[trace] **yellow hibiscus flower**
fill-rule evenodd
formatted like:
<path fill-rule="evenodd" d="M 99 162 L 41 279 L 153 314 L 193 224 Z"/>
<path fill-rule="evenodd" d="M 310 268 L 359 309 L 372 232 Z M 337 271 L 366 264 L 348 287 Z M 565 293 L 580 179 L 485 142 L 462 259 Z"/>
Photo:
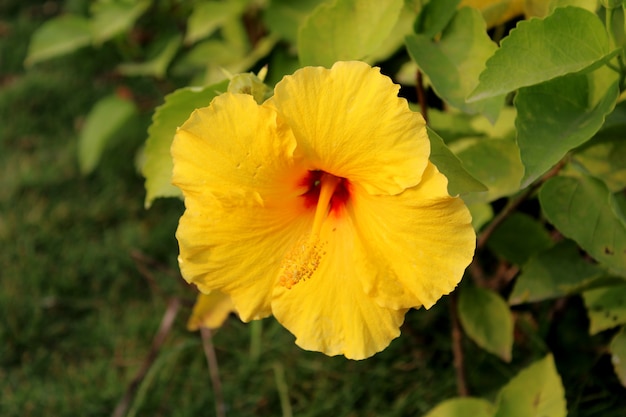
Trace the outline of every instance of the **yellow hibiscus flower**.
<path fill-rule="evenodd" d="M 179 264 L 184 277 L 203 291 L 219 290 L 230 296 L 241 319 L 247 321 L 272 315 L 296 337 L 296 343 L 302 348 L 361 360 L 385 348 L 398 334 L 408 308 L 429 307 L 456 287 L 473 256 L 475 240 L 470 214 L 461 199 L 447 194 L 447 180 L 428 159 L 430 148 L 423 118 L 409 109 L 407 101 L 396 96 L 400 88 L 377 69 L 361 62 L 337 62 L 332 68 L 306 67 L 277 83 L 274 96 L 259 106 L 250 95 L 226 93 L 214 98 L 209 107 L 197 109 L 177 132 L 171 149 L 174 161 L 173 183 L 183 190 L 186 209 L 176 233 L 180 248 Z"/>

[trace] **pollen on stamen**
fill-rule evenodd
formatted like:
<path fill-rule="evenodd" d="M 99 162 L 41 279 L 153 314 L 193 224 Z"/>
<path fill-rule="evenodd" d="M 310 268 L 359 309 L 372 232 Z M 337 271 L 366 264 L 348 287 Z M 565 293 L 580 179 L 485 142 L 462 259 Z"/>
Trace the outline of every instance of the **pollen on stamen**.
<path fill-rule="evenodd" d="M 325 244 L 317 237 L 309 235 L 303 235 L 285 257 L 282 262 L 279 280 L 279 284 L 285 288 L 290 289 L 299 282 L 310 278 L 318 268 L 325 253 L 324 248 Z"/>

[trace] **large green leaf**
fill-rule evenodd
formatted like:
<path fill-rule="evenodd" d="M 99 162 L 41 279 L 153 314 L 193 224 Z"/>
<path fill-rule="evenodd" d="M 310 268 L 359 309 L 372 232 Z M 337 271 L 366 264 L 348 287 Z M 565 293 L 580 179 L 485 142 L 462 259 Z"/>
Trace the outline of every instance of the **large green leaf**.
<path fill-rule="evenodd" d="M 475 101 L 508 93 L 522 87 L 538 84 L 567 74 L 580 72 L 600 65 L 615 55 L 617 51 L 610 51 L 608 36 L 602 23 L 596 15 L 584 9 L 575 7 L 556 8 L 553 14 L 543 19 L 532 19 L 520 22 L 501 43 L 501 48 L 486 62 L 486 68 L 480 76 L 480 82 L 467 101 Z"/>
<path fill-rule="evenodd" d="M 542 208 L 548 220 L 564 235 L 574 240 L 596 260 L 614 270 L 618 273 L 626 276 L 626 227 L 614 211 L 615 205 L 613 196 L 602 182 L 592 177 L 573 178 L 569 177 L 554 177 L 547 181 L 540 190 L 539 197 Z"/>
<path fill-rule="evenodd" d="M 577 245 L 568 239 L 553 247 L 535 255 L 523 266 L 521 274 L 517 278 L 512 292 L 509 298 L 509 304 L 514 305 L 529 302 L 534 302 L 563 296 L 579 290 L 602 277 L 606 272 L 603 268 L 587 261 L 580 256 Z"/>
<path fill-rule="evenodd" d="M 116 95 L 111 95 L 98 101 L 94 106 L 88 115 L 79 137 L 78 146 L 78 157 L 80 169 L 83 174 L 88 174 L 93 171 L 97 165 L 106 146 L 137 113 L 137 109 L 133 102 L 122 98 Z"/>
<path fill-rule="evenodd" d="M 612 285 L 586 291 L 582 294 L 588 313 L 590 323 L 589 334 L 594 334 L 626 323 L 626 281 L 616 285 Z"/>
<path fill-rule="evenodd" d="M 478 76 L 485 67 L 485 62 L 496 51 L 497 47 L 490 39 L 487 34 L 485 24 L 479 11 L 472 8 L 461 8 L 454 16 L 442 33 L 440 40 L 434 43 L 428 35 L 411 35 L 406 38 L 406 47 L 411 57 L 428 77 L 434 89 L 439 96 L 451 105 L 467 113 L 483 113 L 494 123 L 497 118 L 498 114 L 504 102 L 504 96 L 494 97 L 468 104 L 465 99 L 478 83 Z"/>
<path fill-rule="evenodd" d="M 496 403 L 497 410 L 494 417 L 566 417 L 567 409 L 564 390 L 561 379 L 556 369 L 552 355 L 547 355 L 545 358 L 534 363 L 520 372 L 505 386 L 499 392 Z"/>
<path fill-rule="evenodd" d="M 600 129 L 606 117 L 614 108 L 619 92 L 619 75 L 605 66 L 590 73 L 564 76 L 545 83 L 520 89 L 515 101 L 518 116 L 516 122 L 518 135 L 517 140 L 525 170 L 522 186 L 523 189 L 558 162 L 567 152 L 588 140 Z"/>
<path fill-rule="evenodd" d="M 619 379 L 622 385 L 626 387 L 626 328 L 622 327 L 619 332 L 615 335 L 610 344 L 611 358 L 615 372 Z"/>
<path fill-rule="evenodd" d="M 191 44 L 210 35 L 229 19 L 240 14 L 244 9 L 246 1 L 240 0 L 226 2 L 218 1 L 206 1 L 196 2 L 187 23 L 187 28 L 184 43 Z"/>
<path fill-rule="evenodd" d="M 458 158 L 462 161 L 466 170 L 473 176 L 488 187 L 488 191 L 472 193 L 463 197 L 467 203 L 488 202 L 512 194 L 519 190 L 519 183 L 524 171 L 520 160 L 518 147 L 513 140 L 500 140 L 478 139 L 457 153 Z"/>
<path fill-rule="evenodd" d="M 146 207 L 150 207 L 154 199 L 158 197 L 180 197 L 182 194 L 179 189 L 171 184 L 171 178 L 173 166 L 170 149 L 177 127 L 183 124 L 195 109 L 208 106 L 214 97 L 226 91 L 229 81 L 224 81 L 207 87 L 200 88 L 188 87 L 177 90 L 165 97 L 165 103 L 157 108 L 153 117 L 152 123 L 148 130 L 148 137 L 145 150 L 145 162 L 142 169 L 142 173 L 146 179 L 145 186 L 147 192 L 145 202 Z"/>
<path fill-rule="evenodd" d="M 503 360 L 509 362 L 511 358 L 513 339 L 513 318 L 506 302 L 497 294 L 491 290 L 470 286 L 461 288 L 458 305 L 459 318 L 465 332 L 478 345 L 487 351 L 498 356 Z"/>
<path fill-rule="evenodd" d="M 478 191 L 486 191 L 487 189 L 483 184 L 466 171 L 462 163 L 450 150 L 445 144 L 442 138 L 432 130 L 428 128 L 428 135 L 430 140 L 431 150 L 430 159 L 437 167 L 448 179 L 448 191 L 451 195 L 455 195 Z"/>
<path fill-rule="evenodd" d="M 72 52 L 91 43 L 91 34 L 89 21 L 82 17 L 68 14 L 48 20 L 38 29 L 32 35 L 24 65 L 29 66 L 35 63 Z"/>
<path fill-rule="evenodd" d="M 504 221 L 493 233 L 487 243 L 487 246 L 494 252 L 505 259 L 517 265 L 522 265 L 533 255 L 551 247 L 553 243 L 548 233 L 544 227 L 531 216 L 521 213 L 514 213 L 508 217 Z"/>
<path fill-rule="evenodd" d="M 151 0 L 101 0 L 93 3 L 91 9 L 92 13 L 91 28 L 95 44 L 100 44 L 114 37 L 119 34 L 127 31 L 133 26 L 135 22 L 150 6 L 152 2 Z"/>
<path fill-rule="evenodd" d="M 424 417 L 492 417 L 495 410 L 493 404 L 486 400 L 481 398 L 469 397 L 459 397 L 443 401 L 425 415 Z"/>
<path fill-rule="evenodd" d="M 320 65 L 330 67 L 334 62 L 342 60 L 363 59 L 375 52 L 394 27 L 399 17 L 403 4 L 402 0 L 379 1 L 375 0 L 336 0 L 319 5 L 305 21 L 301 27 L 298 36 L 298 48 L 301 65 Z"/>

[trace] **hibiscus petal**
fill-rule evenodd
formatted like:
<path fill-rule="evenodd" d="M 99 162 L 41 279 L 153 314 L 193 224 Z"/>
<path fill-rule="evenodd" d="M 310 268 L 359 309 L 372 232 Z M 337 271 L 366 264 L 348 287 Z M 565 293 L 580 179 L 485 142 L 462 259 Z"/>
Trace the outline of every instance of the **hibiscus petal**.
<path fill-rule="evenodd" d="M 349 221 L 328 219 L 320 238 L 324 245 L 324 253 L 318 268 L 310 278 L 300 281 L 289 289 L 280 286 L 276 287 L 272 304 L 273 313 L 279 322 L 296 336 L 296 343 L 304 349 L 319 351 L 331 356 L 341 354 L 351 359 L 364 359 L 386 348 L 393 339 L 399 336 L 406 309 L 396 310 L 384 308 L 377 304 L 375 300 L 364 293 L 360 277 L 353 265 L 352 258 L 355 237 L 353 228 Z"/>
<path fill-rule="evenodd" d="M 362 62 L 337 62 L 330 70 L 320 67 L 305 67 L 286 77 L 276 85 L 274 98 L 267 105 L 274 106 L 293 131 L 298 143 L 298 150 L 315 168 L 360 183 L 370 194 L 396 194 L 418 183 L 427 164 L 430 148 L 423 118 L 410 110 L 407 101 L 398 97 L 399 86 L 381 74 L 379 68 L 373 68 Z"/>
<path fill-rule="evenodd" d="M 234 306 L 229 296 L 219 291 L 213 291 L 207 294 L 198 294 L 196 301 L 193 308 L 192 313 L 187 323 L 187 329 L 191 331 L 197 330 L 202 327 L 206 327 L 210 329 L 216 329 L 222 326 L 230 314 L 234 310 Z"/>
<path fill-rule="evenodd" d="M 361 271 L 366 292 L 383 306 L 391 308 L 403 308 L 423 306 L 430 308 L 441 296 L 449 293 L 455 288 L 472 259 L 475 247 L 475 233 L 471 225 L 471 215 L 460 198 L 448 196 L 446 179 L 433 164 L 429 164 L 419 185 L 396 196 L 371 196 L 364 192 L 355 192 L 352 208 L 355 228 L 360 237 L 362 250 L 356 250 L 354 255 L 363 257 L 354 264 L 363 267 Z"/>
<path fill-rule="evenodd" d="M 186 210 L 180 221 L 177 233 L 180 248 L 179 263 L 184 279 L 197 285 L 203 291 L 218 289 L 230 295 L 242 320 L 246 321 L 270 315 L 270 295 L 284 254 L 312 224 L 312 214 L 304 213 L 295 182 L 305 174 L 296 175 L 291 155 L 295 145 L 289 131 L 277 125 L 275 114 L 271 109 L 258 106 L 250 96 L 226 94 L 216 98 L 209 107 L 196 110 L 189 119 L 178 131 L 172 146 L 174 162 L 173 182 L 184 191 Z"/>

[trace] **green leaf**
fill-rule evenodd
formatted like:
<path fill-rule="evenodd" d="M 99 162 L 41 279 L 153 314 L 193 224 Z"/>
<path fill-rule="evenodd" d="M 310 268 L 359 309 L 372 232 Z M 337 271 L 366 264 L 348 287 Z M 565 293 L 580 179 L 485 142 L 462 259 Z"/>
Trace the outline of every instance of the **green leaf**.
<path fill-rule="evenodd" d="M 616 374 L 620 381 L 622 385 L 626 387 L 626 328 L 622 327 L 619 332 L 615 335 L 610 344 L 611 360 Z"/>
<path fill-rule="evenodd" d="M 488 187 L 488 191 L 469 194 L 463 197 L 466 203 L 487 202 L 512 194 L 519 190 L 519 183 L 524 171 L 520 160 L 518 148 L 514 141 L 497 139 L 492 140 L 486 139 L 473 140 L 469 145 L 458 152 L 457 156 L 462 162 L 466 170 L 473 176 Z"/>
<path fill-rule="evenodd" d="M 289 0 L 272 0 L 264 11 L 263 16 L 264 22 L 271 32 L 276 34 L 285 39 L 293 44 L 297 44 L 298 30 L 301 25 L 317 6 L 324 2 L 324 0 L 301 0 L 297 1 Z"/>
<path fill-rule="evenodd" d="M 517 139 L 525 172 L 522 182 L 523 189 L 563 158 L 566 153 L 590 139 L 602 126 L 606 117 L 614 108 L 619 92 L 619 75 L 605 66 L 590 73 L 564 76 L 545 83 L 520 89 L 515 101 L 518 116 L 516 122 L 518 134 Z"/>
<path fill-rule="evenodd" d="M 182 194 L 179 189 L 171 184 L 171 178 L 173 166 L 170 149 L 177 127 L 183 124 L 195 109 L 208 106 L 213 98 L 227 90 L 228 80 L 213 85 L 201 88 L 190 87 L 179 89 L 166 96 L 164 104 L 156 108 L 151 125 L 148 130 L 148 137 L 145 149 L 145 161 L 142 172 L 146 179 L 145 186 L 147 193 L 145 203 L 146 208 L 150 207 L 154 199 L 158 197 L 180 197 Z"/>
<path fill-rule="evenodd" d="M 626 276 L 626 227 L 615 214 L 611 201 L 614 197 L 602 182 L 590 177 L 573 178 L 567 177 L 554 177 L 547 181 L 540 190 L 539 199 L 543 210 L 548 220 L 564 235 L 574 240 L 596 260 L 614 270 L 618 273 Z"/>
<path fill-rule="evenodd" d="M 487 203 L 477 203 L 473 204 L 468 204 L 468 208 L 470 211 L 472 218 L 472 225 L 475 231 L 480 231 L 481 227 L 491 220 L 494 216 L 493 209 L 491 205 Z"/>
<path fill-rule="evenodd" d="M 304 22 L 298 34 L 298 48 L 301 65 L 319 65 L 330 67 L 334 63 L 341 60 L 364 59 L 375 51 L 388 36 L 398 20 L 403 4 L 402 0 L 379 1 L 375 0 L 336 0 L 319 5 Z"/>
<path fill-rule="evenodd" d="M 97 165 L 106 146 L 118 133 L 137 113 L 136 107 L 132 101 L 126 100 L 121 98 L 116 95 L 111 95 L 100 100 L 96 103 L 88 115 L 79 137 L 78 146 L 78 156 L 80 169 L 83 174 L 88 174 L 92 172 Z"/>
<path fill-rule="evenodd" d="M 91 28 L 95 44 L 100 44 L 114 37 L 119 34 L 127 31 L 133 26 L 135 22 L 150 6 L 152 2 L 151 0 L 101 0 L 94 3 L 91 8 L 92 14 Z"/>
<path fill-rule="evenodd" d="M 583 297 L 588 313 L 590 324 L 589 332 L 593 335 L 597 333 L 626 323 L 626 281 L 619 284 L 590 290 L 584 292 Z"/>
<path fill-rule="evenodd" d="M 448 179 L 448 191 L 452 196 L 464 193 L 478 191 L 486 191 L 487 189 L 483 184 L 466 171 L 462 163 L 450 150 L 445 144 L 442 138 L 429 128 L 427 128 L 431 146 L 430 160 L 436 165 L 440 172 L 444 174 Z"/>
<path fill-rule="evenodd" d="M 514 213 L 508 217 L 504 221 L 499 227 L 495 229 L 486 245 L 494 252 L 503 258 L 515 264 L 520 265 L 524 264 L 532 255 L 551 247 L 553 243 L 548 233 L 544 227 L 531 216 L 521 213 Z"/>
<path fill-rule="evenodd" d="M 167 72 L 168 67 L 178 51 L 181 44 L 181 35 L 172 35 L 163 41 L 160 51 L 156 56 L 148 61 L 139 63 L 122 63 L 117 67 L 117 71 L 121 74 L 128 76 L 153 76 L 160 79 L 164 78 Z"/>
<path fill-rule="evenodd" d="M 416 33 L 431 38 L 440 33 L 447 25 L 454 15 L 461 0 L 440 0 L 438 1 L 430 1 L 423 7 L 415 22 L 414 29 Z"/>
<path fill-rule="evenodd" d="M 433 409 L 423 417 L 492 417 L 495 410 L 494 405 L 485 399 L 472 397 L 458 397 L 456 398 L 449 399 L 440 403 Z"/>
<path fill-rule="evenodd" d="M 471 286 L 461 287 L 458 305 L 459 318 L 465 332 L 476 344 L 487 351 L 496 355 L 506 362 L 510 362 L 513 342 L 513 318 L 508 305 L 498 294 L 490 290 Z"/>
<path fill-rule="evenodd" d="M 596 15 L 584 9 L 573 7 L 556 8 L 553 14 L 543 19 L 532 19 L 520 22 L 501 43 L 501 48 L 486 62 L 486 68 L 480 76 L 480 82 L 467 101 L 475 101 L 508 93 L 522 87 L 538 84 L 567 74 L 580 72 L 601 65 L 615 55 L 618 51 L 610 51 L 608 37 L 602 23 Z"/>
<path fill-rule="evenodd" d="M 36 63 L 55 57 L 70 53 L 91 43 L 91 32 L 88 20 L 82 17 L 68 14 L 48 20 L 38 29 L 34 32 L 31 38 L 25 63 L 26 66 L 30 66 Z"/>
<path fill-rule="evenodd" d="M 521 274 L 517 278 L 512 292 L 509 298 L 509 304 L 514 305 L 530 302 L 534 302 L 559 297 L 579 291 L 600 278 L 606 273 L 604 269 L 582 258 L 576 244 L 569 240 L 565 240 L 550 248 L 541 252 L 530 258 L 528 262 L 523 266 Z"/>
<path fill-rule="evenodd" d="M 572 158 L 574 162 L 585 169 L 589 174 L 602 180 L 612 192 L 618 192 L 626 187 L 626 149 L 626 143 L 623 132 L 626 131 L 626 123 L 620 123 L 613 126 L 608 126 L 610 121 L 608 117 L 604 128 L 593 138 L 578 149 L 574 151 Z M 617 111 L 610 114 L 614 115 Z"/>
<path fill-rule="evenodd" d="M 227 21 L 232 18 L 242 13 L 245 7 L 245 2 L 240 0 L 226 2 L 210 1 L 196 2 L 187 23 L 187 29 L 184 42 L 188 45 L 209 36 Z"/>
<path fill-rule="evenodd" d="M 467 103 L 465 99 L 478 83 L 478 77 L 485 67 L 485 62 L 496 51 L 497 47 L 488 37 L 485 24 L 479 11 L 472 8 L 461 8 L 454 16 L 443 32 L 439 41 L 433 42 L 427 35 L 409 35 L 405 41 L 409 54 L 431 81 L 432 86 L 437 94 L 448 103 L 466 113 L 482 113 L 494 123 L 497 118 L 498 114 L 504 102 L 504 96 L 495 97 L 473 103 Z"/>
<path fill-rule="evenodd" d="M 509 383 L 500 390 L 496 403 L 497 410 L 494 417 L 567 417 L 567 408 L 564 390 L 561 379 L 556 369 L 552 355 L 547 355 L 544 359 L 537 361 L 517 374 Z"/>

